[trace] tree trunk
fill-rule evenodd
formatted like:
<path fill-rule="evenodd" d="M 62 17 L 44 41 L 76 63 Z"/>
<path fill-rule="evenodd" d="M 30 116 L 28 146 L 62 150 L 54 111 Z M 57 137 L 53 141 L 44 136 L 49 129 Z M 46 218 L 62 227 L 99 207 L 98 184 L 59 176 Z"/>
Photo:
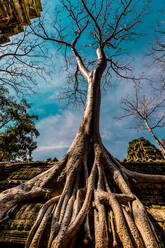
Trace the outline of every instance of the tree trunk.
<path fill-rule="evenodd" d="M 103 145 L 101 140 L 99 128 L 100 108 L 101 99 L 100 84 L 101 77 L 106 67 L 106 59 L 102 49 L 98 49 L 97 53 L 98 59 L 98 63 L 95 70 L 88 72 L 82 63 L 80 57 L 73 48 L 73 50 L 81 72 L 87 80 L 88 87 L 86 103 L 79 130 L 69 150 L 60 161 L 56 162 L 52 168 L 27 182 L 19 186 L 5 191 L 0 194 L 0 213 L 1 221 L 4 221 L 8 216 L 10 210 L 17 204 L 26 198 L 30 198 L 45 197 L 46 203 L 42 207 L 34 224 L 29 234 L 25 247 L 35 248 L 39 247 L 41 238 L 48 221 L 50 221 L 49 239 L 47 245 L 48 248 L 53 248 L 78 247 L 78 243 L 83 247 L 93 247 L 97 248 L 116 247 L 132 248 L 134 247 L 159 248 L 159 242 L 151 226 L 145 209 L 141 202 L 131 191 L 131 186 L 130 182 L 138 181 L 165 182 L 165 176 L 139 174 L 126 169 L 116 160 L 112 156 Z M 48 194 L 51 200 L 46 201 Z"/>
<path fill-rule="evenodd" d="M 164 156 L 165 154 L 165 147 L 164 146 L 155 135 L 152 130 L 147 121 L 148 120 L 144 120 L 147 128 L 149 131 L 151 135 L 159 146 L 163 154 Z"/>

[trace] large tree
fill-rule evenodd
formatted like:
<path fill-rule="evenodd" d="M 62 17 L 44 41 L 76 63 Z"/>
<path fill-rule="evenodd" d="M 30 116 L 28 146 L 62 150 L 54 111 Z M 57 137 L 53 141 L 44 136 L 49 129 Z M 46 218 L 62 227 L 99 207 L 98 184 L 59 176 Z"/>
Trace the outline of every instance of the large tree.
<path fill-rule="evenodd" d="M 122 69 L 127 68 L 115 60 L 117 55 L 121 55 L 122 43 L 137 35 L 135 27 L 142 20 L 142 16 L 144 11 L 139 4 L 140 1 L 129 0 L 111 1 L 86 1 L 82 0 L 78 1 L 65 0 L 60 2 L 61 14 L 57 11 L 56 25 L 52 37 L 50 29 L 46 30 L 47 23 L 40 23 L 43 32 L 38 35 L 43 38 L 55 42 L 61 46 L 65 53 L 69 51 L 69 57 L 72 54 L 77 63 L 75 75 L 75 92 L 80 92 L 79 87 L 85 83 L 87 87 L 87 93 L 85 106 L 80 127 L 74 140 L 68 151 L 60 161 L 56 162 L 52 168 L 23 184 L 14 188 L 9 189 L 0 194 L 0 214 L 2 221 L 7 217 L 9 211 L 16 205 L 25 199 L 45 198 L 45 203 L 39 212 L 36 220 L 30 232 L 26 243 L 26 247 L 38 247 L 45 228 L 49 226 L 49 234 L 47 247 L 78 247 L 78 243 L 92 247 L 103 248 L 115 246 L 122 246 L 126 248 L 141 247 L 154 248 L 159 247 L 159 241 L 152 225 L 147 215 L 145 208 L 138 198 L 131 192 L 131 186 L 133 182 L 165 182 L 165 176 L 142 174 L 130 171 L 125 168 L 107 151 L 102 142 L 99 129 L 100 108 L 101 98 L 101 80 L 104 74 L 113 71 L 120 75 Z M 96 50 L 97 56 L 92 63 L 85 65 L 85 61 L 79 53 L 80 49 L 86 49 L 85 44 L 91 49 Z M 78 241 L 77 238 L 78 232 L 80 233 Z M 51 219 L 50 225 L 46 224 Z M 67 14 L 67 19 L 63 16 Z M 65 29 L 63 24 L 67 24 Z M 48 195 L 50 199 L 46 201 Z M 33 28 L 34 32 L 39 33 Z M 68 26 L 68 19 L 70 22 Z"/>

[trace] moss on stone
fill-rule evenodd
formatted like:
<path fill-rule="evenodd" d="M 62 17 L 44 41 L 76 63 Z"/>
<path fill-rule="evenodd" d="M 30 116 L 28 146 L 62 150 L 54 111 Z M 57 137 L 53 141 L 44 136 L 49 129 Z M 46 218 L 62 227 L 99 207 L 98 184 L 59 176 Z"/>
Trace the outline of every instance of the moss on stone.
<path fill-rule="evenodd" d="M 164 158 L 162 152 L 158 149 L 156 147 L 143 137 L 141 137 L 141 138 L 133 140 L 130 143 L 129 141 L 129 146 L 127 150 L 127 157 L 125 160 L 125 162 L 136 161 L 148 161 L 163 160 Z"/>

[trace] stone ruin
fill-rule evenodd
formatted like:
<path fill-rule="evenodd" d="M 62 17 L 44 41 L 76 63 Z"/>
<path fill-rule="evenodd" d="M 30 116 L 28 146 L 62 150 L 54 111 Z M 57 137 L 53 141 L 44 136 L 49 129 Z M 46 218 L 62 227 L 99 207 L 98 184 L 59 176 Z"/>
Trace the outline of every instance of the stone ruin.
<path fill-rule="evenodd" d="M 0 44 L 2 44 L 10 41 L 10 36 L 17 34 L 24 31 L 24 26 L 30 25 L 31 18 L 32 19 L 40 16 L 40 12 L 42 11 L 41 1 L 39 0 L 0 0 Z"/>

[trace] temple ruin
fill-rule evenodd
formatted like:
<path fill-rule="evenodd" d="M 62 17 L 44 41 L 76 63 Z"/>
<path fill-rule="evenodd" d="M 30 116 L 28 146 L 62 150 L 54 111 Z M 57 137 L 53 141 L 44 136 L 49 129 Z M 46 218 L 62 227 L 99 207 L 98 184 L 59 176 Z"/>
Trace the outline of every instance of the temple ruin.
<path fill-rule="evenodd" d="M 17 34 L 24 31 L 24 26 L 26 26 L 30 24 L 31 19 L 35 18 L 40 16 L 40 12 L 42 11 L 42 7 L 41 2 L 40 0 L 0 0 L 0 44 L 2 44 L 10 41 L 10 36 Z"/>

